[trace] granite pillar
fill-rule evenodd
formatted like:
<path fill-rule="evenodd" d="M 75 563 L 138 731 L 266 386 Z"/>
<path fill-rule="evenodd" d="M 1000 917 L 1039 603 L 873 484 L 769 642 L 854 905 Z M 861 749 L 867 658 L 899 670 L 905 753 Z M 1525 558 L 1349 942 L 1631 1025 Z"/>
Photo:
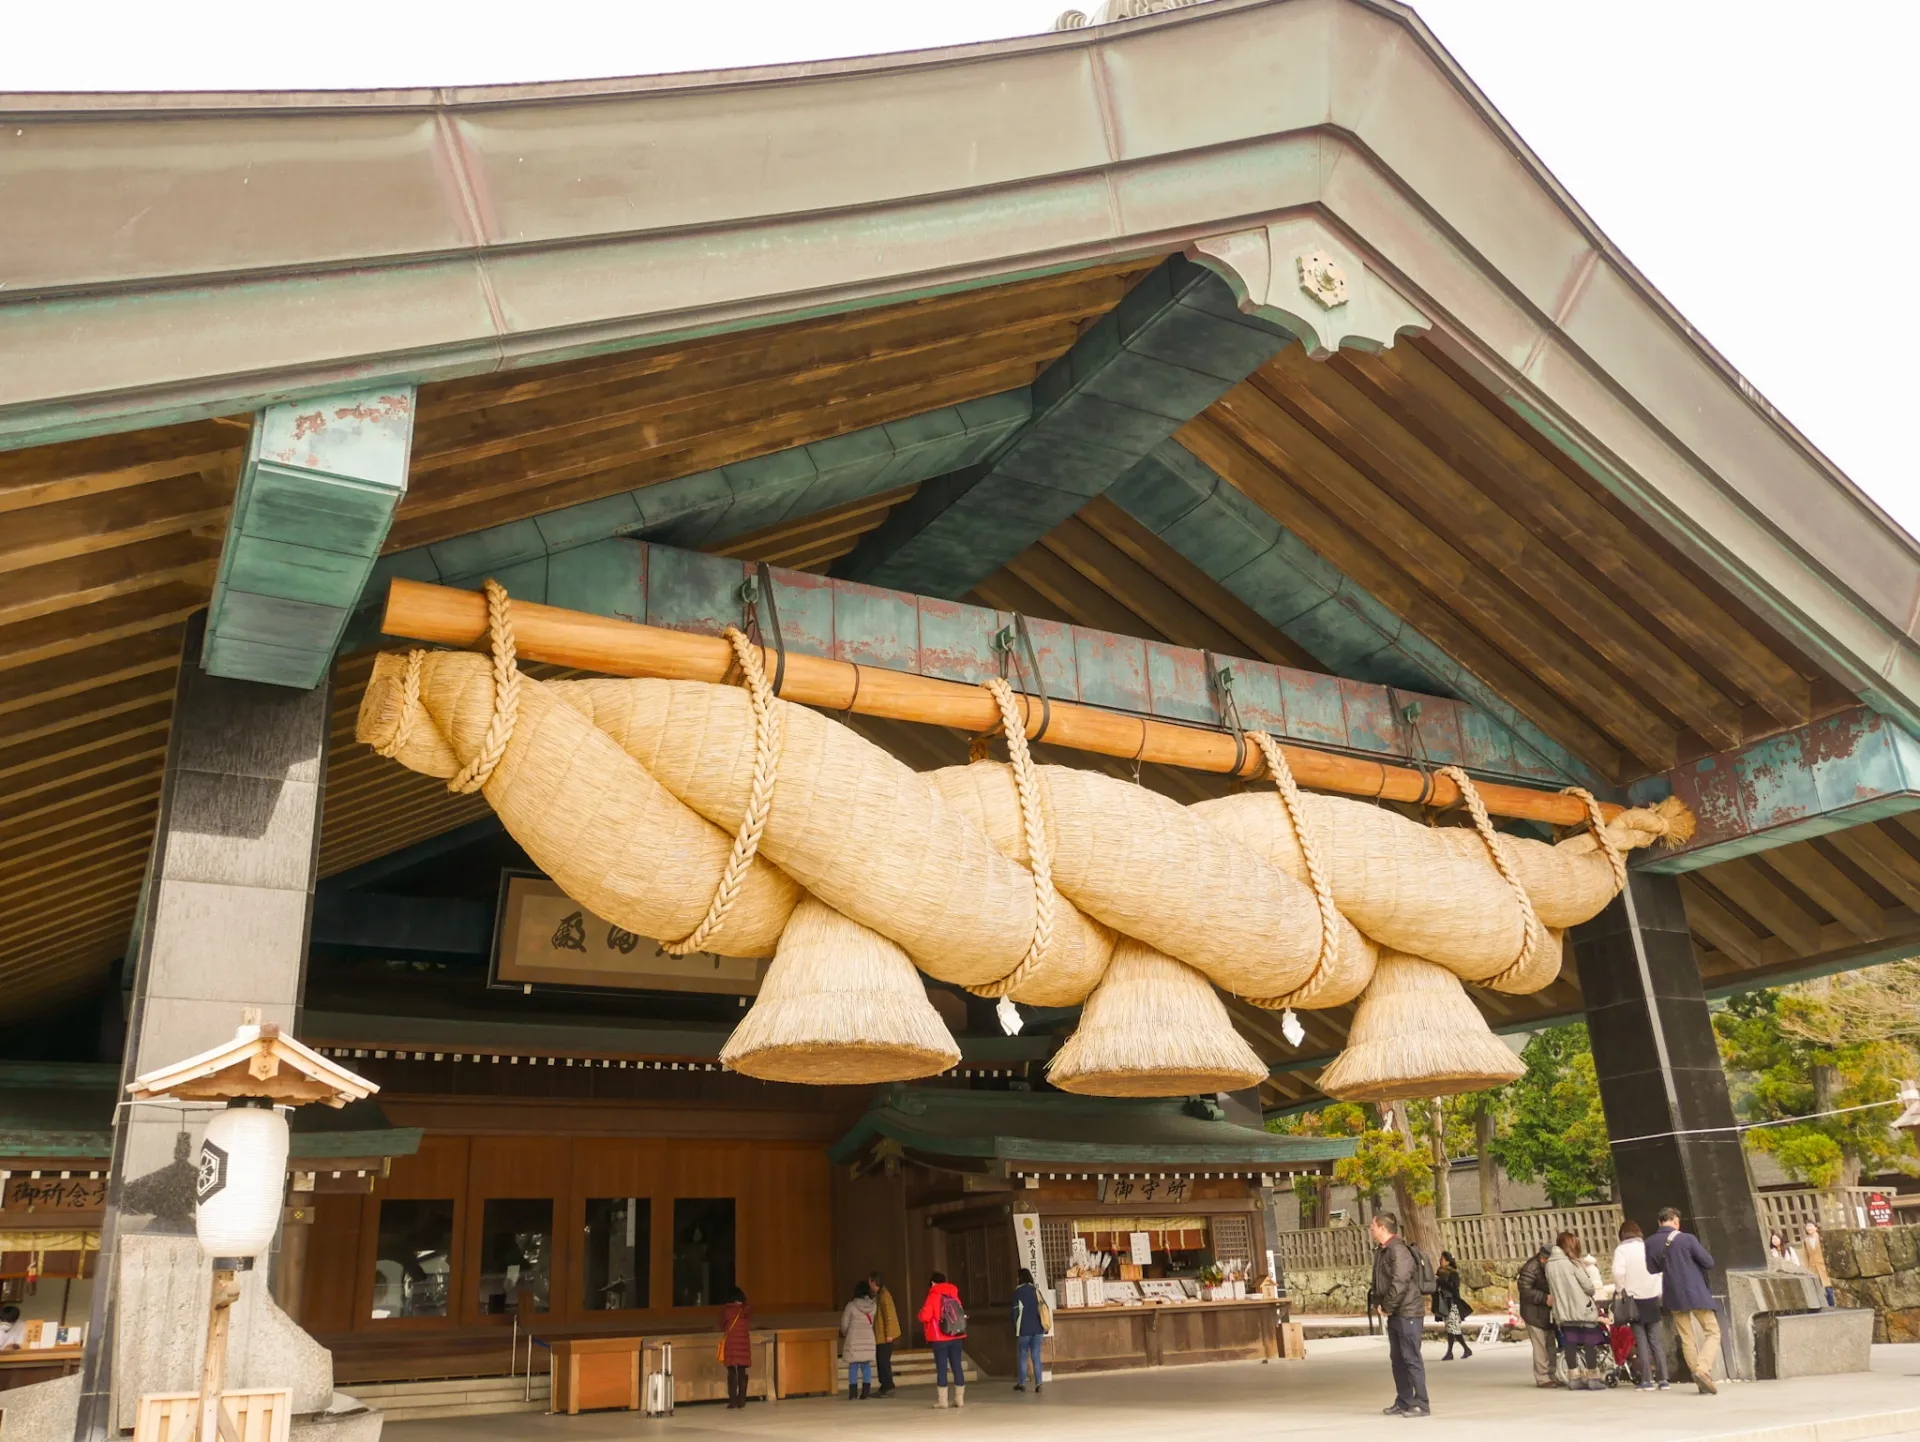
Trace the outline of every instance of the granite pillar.
<path fill-rule="evenodd" d="M 159 817 L 128 956 L 130 982 L 122 1081 L 229 1040 L 250 1006 L 262 1019 L 297 1033 L 314 880 L 330 705 L 327 685 L 306 691 L 209 675 L 200 668 L 204 615 L 188 627 L 176 692 Z M 96 1442 L 129 1426 L 140 1392 L 195 1388 L 210 1273 L 194 1242 L 194 1162 L 209 1108 L 170 1105 L 123 1106 L 116 1115 L 108 1200 L 74 1435 L 77 1442 Z M 264 1267 L 246 1276 L 234 1321 L 232 1384 L 252 1386 L 263 1368 L 296 1391 L 295 1411 L 324 1408 L 332 1393 L 329 1358 L 272 1306 Z"/>
<path fill-rule="evenodd" d="M 1717 1261 L 1713 1284 L 1724 1309 L 1728 1271 L 1764 1267 L 1766 1259 L 1752 1188 L 1706 1003 L 1679 886 L 1674 877 L 1632 871 L 1627 889 L 1597 918 L 1573 931 L 1572 942 L 1623 1209 L 1651 1237 L 1659 1209 L 1672 1205 Z"/>

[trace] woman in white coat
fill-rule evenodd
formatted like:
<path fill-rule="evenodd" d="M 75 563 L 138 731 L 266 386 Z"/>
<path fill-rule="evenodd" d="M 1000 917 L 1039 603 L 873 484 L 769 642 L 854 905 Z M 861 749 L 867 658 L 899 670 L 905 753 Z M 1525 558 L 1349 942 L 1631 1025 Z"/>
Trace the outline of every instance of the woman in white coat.
<path fill-rule="evenodd" d="M 1629 1220 L 1620 1224 L 1618 1245 L 1612 1259 L 1611 1275 L 1616 1288 L 1613 1323 L 1631 1325 L 1638 1365 L 1638 1390 L 1667 1390 L 1669 1382 L 1663 1336 L 1660 1329 L 1662 1278 L 1647 1269 L 1643 1231 L 1637 1222 Z"/>

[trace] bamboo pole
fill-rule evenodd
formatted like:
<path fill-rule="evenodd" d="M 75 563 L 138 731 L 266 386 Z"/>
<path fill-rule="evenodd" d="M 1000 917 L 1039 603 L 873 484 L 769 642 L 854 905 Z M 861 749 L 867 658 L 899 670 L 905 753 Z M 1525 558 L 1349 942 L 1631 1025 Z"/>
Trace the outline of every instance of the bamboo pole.
<path fill-rule="evenodd" d="M 512 610 L 517 653 L 524 658 L 610 675 L 723 682 L 734 662 L 726 640 L 516 600 Z M 986 733 L 998 724 L 998 709 L 990 694 L 978 686 L 788 652 L 779 693 L 785 699 L 824 709 Z M 1022 695 L 1022 711 L 1029 738 L 1111 757 L 1252 778 L 1264 765 L 1256 747 L 1238 748 L 1232 732 L 1148 718 Z M 1449 780 L 1420 770 L 1284 743 L 1281 748 L 1301 787 L 1444 807 L 1460 802 L 1459 789 Z M 464 648 L 485 648 L 488 636 L 487 603 L 479 593 L 395 578 L 382 624 L 386 635 Z M 1486 781 L 1477 786 L 1489 813 L 1563 826 L 1586 824 L 1586 807 L 1572 795 Z M 768 676 L 776 671 L 775 653 L 764 647 Z M 1602 812 L 1610 819 L 1624 808 L 1602 802 Z"/>

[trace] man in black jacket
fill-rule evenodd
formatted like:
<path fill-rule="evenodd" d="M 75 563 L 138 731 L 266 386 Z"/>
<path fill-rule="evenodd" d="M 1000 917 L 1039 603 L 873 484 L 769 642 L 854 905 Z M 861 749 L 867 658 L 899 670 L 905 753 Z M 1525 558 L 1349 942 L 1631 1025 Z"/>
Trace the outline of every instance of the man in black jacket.
<path fill-rule="evenodd" d="M 1418 1264 L 1411 1248 L 1399 1234 L 1398 1218 L 1389 1213 L 1376 1213 L 1370 1227 L 1377 1248 L 1371 1284 L 1384 1318 L 1396 1391 L 1395 1403 L 1383 1410 L 1389 1416 L 1422 1417 L 1430 1415 L 1421 1346 L 1427 1299 L 1421 1288 Z"/>
<path fill-rule="evenodd" d="M 1537 1387 L 1548 1388 L 1558 1385 L 1555 1377 L 1557 1356 L 1546 1273 L 1546 1261 L 1552 1248 L 1543 1243 L 1534 1256 L 1521 1266 L 1516 1277 L 1520 1315 L 1527 1331 L 1532 1351 L 1533 1370 Z"/>

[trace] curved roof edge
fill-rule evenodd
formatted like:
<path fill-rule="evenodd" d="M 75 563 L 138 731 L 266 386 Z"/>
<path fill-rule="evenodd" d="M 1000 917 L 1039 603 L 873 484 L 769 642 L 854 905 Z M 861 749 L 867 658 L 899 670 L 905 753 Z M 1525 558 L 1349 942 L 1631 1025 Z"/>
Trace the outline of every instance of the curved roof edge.
<path fill-rule="evenodd" d="M 1128 255 L 1273 246 L 1311 220 L 1432 324 L 1435 339 L 1617 494 L 1732 583 L 1869 701 L 1920 725 L 1920 549 L 1695 333 L 1585 215 L 1409 9 L 1376 0 L 1218 0 L 1110 26 L 894 56 L 634 80 L 362 94 L 0 98 L 13 143 L 0 149 L 0 247 L 13 263 L 0 303 L 0 352 L 34 359 L 0 372 L 0 449 L 229 411 L 376 379 L 426 381 L 852 308 Z M 1290 256 L 1272 264 L 1248 305 L 1272 304 Z"/>

